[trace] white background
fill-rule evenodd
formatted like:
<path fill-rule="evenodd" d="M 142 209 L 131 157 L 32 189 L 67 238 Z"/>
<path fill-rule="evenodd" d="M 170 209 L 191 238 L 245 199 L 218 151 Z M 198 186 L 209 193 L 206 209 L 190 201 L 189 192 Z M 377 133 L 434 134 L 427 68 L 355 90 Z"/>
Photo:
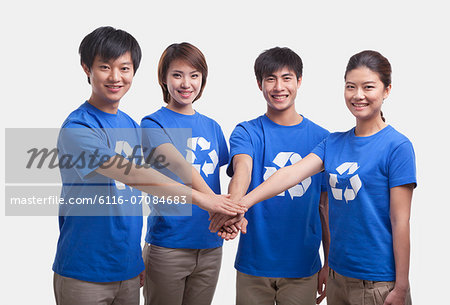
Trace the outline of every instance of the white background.
<path fill-rule="evenodd" d="M 264 50 L 276 46 L 288 46 L 299 54 L 304 62 L 304 79 L 297 98 L 297 111 L 331 131 L 348 130 L 355 121 L 343 103 L 343 75 L 349 56 L 365 49 L 378 50 L 389 59 L 393 67 L 393 90 L 383 109 L 388 122 L 411 139 L 416 151 L 419 185 L 414 194 L 411 224 L 412 248 L 410 278 L 414 304 L 448 304 L 444 285 L 448 274 L 448 226 L 448 187 L 445 181 L 450 170 L 447 160 L 449 156 L 448 133 L 450 51 L 448 9 L 444 1 L 243 1 L 171 1 L 163 2 L 137 1 L 44 1 L 11 1 L 1 7 L 1 78 L 2 98 L 1 127 L 59 127 L 67 115 L 89 97 L 90 88 L 79 64 L 78 46 L 84 36 L 99 26 L 109 25 L 129 31 L 139 42 L 143 51 L 143 58 L 132 88 L 121 102 L 121 108 L 139 122 L 142 117 L 159 109 L 163 104 L 156 72 L 158 60 L 163 50 L 173 42 L 189 41 L 203 50 L 209 65 L 209 76 L 204 96 L 194 104 L 198 111 L 217 120 L 228 138 L 236 123 L 254 118 L 265 112 L 265 101 L 257 87 L 253 72 L 254 59 Z M 54 303 L 51 267 L 54 257 L 58 235 L 57 217 L 6 217 L 0 212 L 2 304 L 50 304 Z M 213 304 L 233 304 L 235 293 L 235 271 L 233 267 L 237 241 L 225 243 L 221 274 Z M 4 133 L 0 133 L 2 166 L 1 177 L 4 184 Z M 223 186 L 225 191 L 229 179 L 223 175 Z M 4 187 L 1 187 L 2 208 L 4 203 Z"/>

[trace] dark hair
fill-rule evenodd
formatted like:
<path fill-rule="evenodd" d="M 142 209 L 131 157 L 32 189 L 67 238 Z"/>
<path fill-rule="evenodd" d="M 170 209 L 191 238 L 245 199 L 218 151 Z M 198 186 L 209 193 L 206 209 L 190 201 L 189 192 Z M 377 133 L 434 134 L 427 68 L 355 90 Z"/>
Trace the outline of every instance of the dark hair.
<path fill-rule="evenodd" d="M 302 76 L 303 64 L 300 56 L 290 49 L 286 47 L 281 48 L 279 47 L 275 47 L 264 51 L 264 52 L 259 55 L 255 61 L 254 68 L 256 78 L 259 83 L 262 83 L 263 78 L 285 67 L 295 72 L 297 79 L 298 79 Z"/>
<path fill-rule="evenodd" d="M 205 58 L 203 54 L 198 48 L 191 44 L 186 42 L 172 44 L 166 48 L 161 56 L 158 66 L 158 81 L 162 89 L 164 101 L 169 104 L 170 98 L 170 94 L 168 90 L 166 82 L 167 80 L 167 74 L 169 67 L 172 62 L 176 60 L 180 60 L 185 61 L 195 68 L 196 70 L 202 74 L 202 82 L 201 87 L 199 93 L 195 98 L 193 102 L 200 98 L 205 87 L 208 73 L 208 67 Z"/>
<path fill-rule="evenodd" d="M 127 52 L 130 52 L 133 64 L 134 74 L 137 70 L 142 56 L 140 46 L 134 37 L 130 34 L 122 30 L 107 26 L 104 27 L 99 27 L 85 37 L 80 44 L 79 51 L 81 64 L 85 64 L 90 70 L 95 58 L 97 55 L 106 60 L 115 59 L 121 56 Z M 90 79 L 88 76 L 88 81 L 90 84 Z"/>
<path fill-rule="evenodd" d="M 350 71 L 360 67 L 366 67 L 377 74 L 386 89 L 391 83 L 391 79 L 392 69 L 388 59 L 376 51 L 370 50 L 366 50 L 361 52 L 354 55 L 350 58 L 345 71 L 344 79 L 346 79 L 347 73 Z M 381 111 L 381 116 L 384 122 L 385 119 Z"/>

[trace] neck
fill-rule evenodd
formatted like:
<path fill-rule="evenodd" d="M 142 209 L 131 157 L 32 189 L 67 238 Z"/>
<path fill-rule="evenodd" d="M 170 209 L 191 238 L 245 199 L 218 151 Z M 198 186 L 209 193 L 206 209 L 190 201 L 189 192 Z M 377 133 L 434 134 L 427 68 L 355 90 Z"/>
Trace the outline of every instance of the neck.
<path fill-rule="evenodd" d="M 292 126 L 297 125 L 301 123 L 303 119 L 303 117 L 296 112 L 294 107 L 292 110 L 278 111 L 268 108 L 266 115 L 270 120 L 279 125 L 288 126 Z"/>
<path fill-rule="evenodd" d="M 120 101 L 114 102 L 105 101 L 96 99 L 92 94 L 90 98 L 88 101 L 91 105 L 100 110 L 106 113 L 113 114 L 117 114 Z"/>
<path fill-rule="evenodd" d="M 191 115 L 195 114 L 195 112 L 192 106 L 192 104 L 182 105 L 179 104 L 174 102 L 169 102 L 166 108 L 178 113 L 187 115 Z"/>
<path fill-rule="evenodd" d="M 365 121 L 357 120 L 357 121 L 355 129 L 355 135 L 359 137 L 366 137 L 375 134 L 387 126 L 387 125 L 380 117 L 373 121 Z"/>

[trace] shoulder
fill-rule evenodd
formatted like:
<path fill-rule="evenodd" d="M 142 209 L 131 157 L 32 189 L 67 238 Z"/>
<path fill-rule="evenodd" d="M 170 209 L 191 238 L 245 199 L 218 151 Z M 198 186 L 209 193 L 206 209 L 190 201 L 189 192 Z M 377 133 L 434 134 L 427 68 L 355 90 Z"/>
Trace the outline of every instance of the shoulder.
<path fill-rule="evenodd" d="M 142 128 L 149 127 L 154 127 L 156 123 L 156 125 L 161 125 L 161 121 L 163 121 L 165 116 L 163 110 L 163 108 L 161 108 L 153 113 L 148 115 L 143 118 L 142 119 L 140 125 Z"/>
<path fill-rule="evenodd" d="M 389 124 L 386 134 L 385 139 L 386 145 L 388 145 L 391 152 L 395 151 L 400 147 L 405 148 L 403 149 L 412 150 L 413 152 L 412 144 L 408 137 L 398 131 L 393 127 Z"/>
<path fill-rule="evenodd" d="M 238 129 L 243 129 L 247 131 L 248 132 L 257 132 L 261 130 L 262 130 L 263 122 L 263 116 L 260 116 L 256 118 L 248 121 L 244 121 L 236 125 L 235 130 Z"/>
<path fill-rule="evenodd" d="M 71 112 L 65 120 L 62 125 L 62 128 L 85 127 L 90 128 L 100 128 L 102 127 L 100 122 L 97 117 L 86 108 L 82 106 L 77 109 Z"/>

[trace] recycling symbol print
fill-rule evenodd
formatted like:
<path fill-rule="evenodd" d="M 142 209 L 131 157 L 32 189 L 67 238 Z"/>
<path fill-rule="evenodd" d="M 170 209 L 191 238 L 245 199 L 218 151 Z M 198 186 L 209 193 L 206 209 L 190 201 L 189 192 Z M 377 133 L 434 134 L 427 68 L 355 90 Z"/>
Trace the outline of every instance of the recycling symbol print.
<path fill-rule="evenodd" d="M 116 153 L 123 156 L 127 158 L 132 158 L 133 154 L 133 149 L 130 144 L 126 141 L 116 141 L 115 150 Z M 122 190 L 127 188 L 127 186 L 123 183 L 119 181 L 115 180 L 115 184 L 117 189 Z M 130 189 L 134 189 L 132 187 L 128 186 Z M 142 156 L 142 151 L 140 153 Z"/>
<path fill-rule="evenodd" d="M 279 152 L 272 162 L 277 166 L 275 167 L 265 167 L 266 170 L 263 177 L 264 181 L 268 179 L 272 175 L 279 169 L 284 167 L 295 163 L 301 160 L 303 158 L 299 154 L 292 152 Z M 276 195 L 279 196 L 284 196 L 287 191 L 292 200 L 295 197 L 300 197 L 304 195 L 308 189 L 311 184 L 311 177 L 308 177 L 300 183 L 292 187 L 286 191 Z"/>
<path fill-rule="evenodd" d="M 332 192 L 334 199 L 339 200 L 345 199 L 346 203 L 350 201 L 355 199 L 358 193 L 362 186 L 362 183 L 360 179 L 358 174 L 354 174 L 359 168 L 358 163 L 354 162 L 346 162 L 335 168 L 339 175 L 330 173 L 329 183 L 331 187 Z"/>
<path fill-rule="evenodd" d="M 203 172 L 206 177 L 211 174 L 213 174 L 218 164 L 218 155 L 215 149 L 210 150 L 211 143 L 202 137 L 195 137 L 191 138 L 188 138 L 187 143 L 186 156 L 186 160 L 192 163 L 192 165 L 199 173 Z M 203 164 L 195 162 L 199 160 L 205 160 Z"/>

